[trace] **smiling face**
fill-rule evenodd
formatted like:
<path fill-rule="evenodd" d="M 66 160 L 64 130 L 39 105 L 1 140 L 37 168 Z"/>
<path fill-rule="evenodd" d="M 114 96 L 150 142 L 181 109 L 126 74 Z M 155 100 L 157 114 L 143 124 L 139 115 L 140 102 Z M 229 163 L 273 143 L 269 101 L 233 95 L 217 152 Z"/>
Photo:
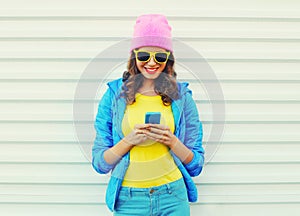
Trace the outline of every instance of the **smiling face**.
<path fill-rule="evenodd" d="M 152 80 L 156 79 L 162 72 L 166 66 L 166 62 L 164 63 L 158 63 L 155 61 L 153 55 L 148 62 L 141 62 L 136 60 L 136 64 L 138 69 L 144 77 L 144 78 Z M 142 47 L 137 50 L 140 50 L 152 52 L 165 52 L 166 50 L 162 48 L 158 47 L 152 47 L 148 46 L 146 47 Z"/>

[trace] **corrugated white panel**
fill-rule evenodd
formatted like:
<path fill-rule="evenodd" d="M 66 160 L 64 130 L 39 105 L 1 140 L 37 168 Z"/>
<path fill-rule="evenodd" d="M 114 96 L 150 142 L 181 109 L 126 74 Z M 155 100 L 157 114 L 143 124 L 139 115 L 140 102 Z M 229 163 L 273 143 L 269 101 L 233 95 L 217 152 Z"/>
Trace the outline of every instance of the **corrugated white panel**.
<path fill-rule="evenodd" d="M 211 162 L 222 163 L 291 163 L 289 162 L 300 163 L 300 146 L 292 142 L 271 142 L 268 144 L 255 142 L 249 143 L 229 142 L 225 142 L 219 146 L 219 150 L 212 159 Z M 39 142 L 31 142 L 25 143 L 15 142 L 8 142 L 0 144 L 0 162 L 6 163 L 4 162 L 33 163 L 85 163 L 86 159 L 82 154 L 80 144 L 75 142 L 64 143 L 58 142 L 47 143 Z M 213 145 L 213 143 L 209 143 L 206 145 Z M 284 146 L 284 151 L 282 150 L 281 146 Z"/>
<path fill-rule="evenodd" d="M 269 163 L 246 163 L 241 163 L 239 162 L 227 163 L 212 162 L 205 166 L 201 177 L 195 177 L 195 182 L 202 184 L 241 184 L 239 183 L 248 184 L 263 184 L 298 183 L 300 175 L 297 171 L 300 167 L 300 163 L 295 162 L 287 163 L 280 162 L 276 163 L 271 162 Z M 88 162 L 82 163 L 50 163 L 20 162 L 8 163 L 2 162 L 0 166 L 1 173 L 0 174 L 2 183 L 41 183 L 45 184 L 58 183 L 106 183 L 108 177 L 104 175 L 100 176 L 94 172 Z"/>
<path fill-rule="evenodd" d="M 103 50 L 119 41 L 117 38 L 113 41 L 107 41 L 104 39 L 99 38 L 99 42 L 95 41 L 72 41 L 68 42 L 60 41 L 42 41 L 38 42 L 30 41 L 0 41 L 1 50 L 0 51 L 0 58 L 4 59 L 8 58 L 12 60 L 26 57 L 32 61 L 35 59 L 49 59 L 53 58 L 58 59 L 63 58 L 76 60 L 87 59 L 91 58 L 91 56 L 95 56 Z M 277 59 L 281 60 L 296 59 L 300 61 L 300 44 L 295 42 L 285 43 L 273 43 L 259 42 L 255 43 L 251 42 L 231 42 L 223 43 L 225 42 L 190 41 L 184 38 L 179 41 L 199 51 L 200 54 L 208 60 L 213 59 L 238 59 L 267 59 L 275 61 Z M 295 27 L 300 29 L 300 24 L 297 26 L 293 26 L 292 31 Z M 266 24 L 273 24 L 271 21 Z M 132 21 L 128 23 L 132 24 Z M 174 54 L 176 55 L 176 50 Z"/>
<path fill-rule="evenodd" d="M 285 18 L 299 18 L 298 7 L 299 9 L 299 2 L 292 0 L 286 1 L 286 5 L 279 1 L 264 1 L 262 2 L 258 0 L 250 1 L 245 0 L 241 1 L 230 0 L 225 2 L 221 0 L 207 1 L 196 2 L 192 0 L 188 0 L 180 2 L 172 3 L 167 1 L 153 0 L 151 6 L 147 2 L 138 4 L 133 0 L 129 0 L 125 2 L 121 0 L 109 1 L 105 2 L 94 0 L 88 0 L 84 2 L 80 1 L 75 1 L 71 4 L 67 1 L 62 1 L 56 0 L 49 2 L 41 2 L 37 0 L 30 0 L 26 2 L 20 2 L 16 0 L 12 0 L 4 4 L 6 5 L 0 9 L 3 16 L 73 16 L 77 17 L 86 16 L 98 16 L 103 17 L 107 16 L 111 17 L 126 16 L 134 16 L 141 13 L 163 13 L 168 15 L 188 17 L 214 17 L 232 17 L 241 19 L 245 17 L 258 18 L 276 18 L 280 17 Z"/>
<path fill-rule="evenodd" d="M 54 215 L 61 216 L 69 215 L 80 216 L 84 215 L 95 216 L 101 215 L 102 216 L 112 216 L 107 210 L 105 206 L 97 204 L 74 204 L 40 204 L 36 205 L 29 203 L 25 205 L 21 204 L 14 203 L 12 204 L 2 204 L 1 209 L 5 212 L 10 212 L 11 215 L 22 216 L 37 215 L 50 216 Z M 255 215 L 259 216 L 272 215 L 282 215 L 286 214 L 287 208 L 289 212 L 299 212 L 300 208 L 299 205 L 291 204 L 281 204 L 275 203 L 271 204 L 258 203 L 254 204 L 232 204 L 228 205 L 220 204 L 213 204 L 192 206 L 191 211 L 191 215 L 197 215 L 201 214 L 209 216 L 222 215 L 239 215 L 250 216 Z"/>
<path fill-rule="evenodd" d="M 12 101 L 1 104 L 0 109 L 0 119 L 4 121 L 18 121 L 27 122 L 32 121 L 39 122 L 47 121 L 56 122 L 60 121 L 69 122 L 73 121 L 73 106 L 72 102 L 65 102 L 57 103 L 53 102 L 35 101 L 30 103 L 22 102 Z M 271 123 L 275 121 L 278 122 L 300 122 L 300 116 L 299 112 L 300 108 L 300 104 L 284 104 L 280 103 L 274 104 L 268 102 L 259 104 L 235 102 L 237 103 L 230 103 L 226 104 L 226 120 L 229 122 L 240 122 L 241 120 L 249 122 L 266 122 Z M 202 121 L 207 122 L 213 120 L 211 108 L 211 103 L 201 103 L 201 100 L 197 105 L 200 115 Z M 89 111 L 83 110 L 80 112 L 87 115 Z M 90 104 L 94 104 L 97 108 L 97 102 L 93 103 Z M 96 109 L 94 112 L 96 116 Z"/>
<path fill-rule="evenodd" d="M 59 20 L 33 21 L 29 20 L 25 21 L 7 20 L 2 21 L 0 31 L 3 38 L 11 37 L 15 38 L 24 37 L 70 37 L 74 38 L 79 37 L 106 37 L 109 35 L 111 37 L 130 37 L 132 33 L 134 19 L 128 20 L 95 20 Z M 230 21 L 224 21 L 220 20 L 216 21 L 211 21 L 185 20 L 181 21 L 177 20 L 174 29 L 174 37 L 203 38 L 211 37 L 216 38 L 222 37 L 223 38 L 258 38 L 281 39 L 279 38 L 292 39 L 299 38 L 300 31 L 294 30 L 300 27 L 298 22 L 250 22 Z M 99 26 L 109 26 L 109 28 L 102 28 Z M 196 28 L 191 28 L 191 25 L 195 25 Z"/>
<path fill-rule="evenodd" d="M 73 100 L 74 98 L 77 83 L 71 82 L 59 82 L 29 81 L 25 82 L 16 81 L 12 82 L 5 82 L 0 84 L 3 89 L 0 93 L 0 99 L 3 100 Z M 298 93 L 299 83 L 295 82 L 285 83 L 286 82 L 278 83 L 265 83 L 257 82 L 251 83 L 236 82 L 234 83 L 222 83 L 221 85 L 224 94 L 225 100 L 249 100 L 268 101 L 277 100 L 296 101 L 300 99 L 300 94 Z M 201 84 L 192 82 L 191 80 L 190 87 L 193 90 L 194 100 L 207 100 L 209 99 Z M 99 92 L 99 98 L 104 92 Z M 86 87 L 90 86 L 87 82 Z M 210 86 L 209 82 L 206 86 Z"/>
<path fill-rule="evenodd" d="M 4 122 L 0 124 L 0 134 L 3 140 L 8 141 L 49 141 L 62 142 L 77 141 L 77 136 L 76 138 L 73 122 L 19 122 Z M 255 123 L 248 122 L 244 123 L 237 122 L 239 123 L 228 123 L 226 126 L 223 141 L 228 142 L 267 142 L 278 141 L 282 142 L 289 141 L 297 142 L 300 138 L 299 127 L 299 122 L 294 123 L 284 122 L 285 123 L 276 122 L 271 124 L 269 123 Z M 211 122 L 203 125 L 205 131 L 209 131 L 211 124 L 215 124 L 217 125 L 220 123 Z M 81 123 L 82 127 L 87 128 L 89 127 L 93 130 L 92 123 Z M 209 134 L 205 133 L 203 138 L 205 142 L 208 140 Z M 91 141 L 86 138 L 86 142 Z M 216 141 L 215 139 L 210 141 Z"/>
<path fill-rule="evenodd" d="M 1 81 L 4 82 L 18 80 L 46 80 L 54 82 L 65 81 L 71 81 L 78 82 L 82 73 L 87 68 L 87 62 L 83 61 L 75 60 L 71 62 L 67 61 L 51 61 L 51 65 L 46 61 L 12 61 L 0 61 L 0 67 L 5 69 L 5 73 L 0 73 Z M 244 81 L 279 81 L 283 82 L 286 80 L 291 80 L 295 81 L 300 80 L 300 76 L 299 72 L 300 68 L 299 63 L 283 62 L 273 61 L 275 62 L 268 62 L 268 64 L 254 61 L 249 64 L 249 62 L 217 61 L 209 62 L 209 63 L 219 80 L 229 81 L 231 80 Z M 178 73 L 178 76 L 188 77 L 192 76 L 178 65 L 177 65 L 176 69 Z M 117 71 L 108 77 L 115 78 L 118 76 L 124 71 L 124 67 Z M 285 68 L 289 69 L 287 72 Z"/>
<path fill-rule="evenodd" d="M 298 171 L 300 167 L 300 116 L 299 112 L 300 70 L 300 5 L 298 1 L 224 1 L 218 0 L 197 2 L 190 0 L 170 4 L 166 1 L 139 2 L 133 1 L 109 1 L 103 2 L 94 0 L 74 2 L 60 1 L 42 2 L 35 0 L 21 2 L 13 0 L 3 4 L 0 9 L 0 195 L 0 207 L 1 215 L 19 216 L 30 215 L 73 215 L 77 216 L 110 215 L 104 203 L 104 193 L 109 176 L 96 174 L 81 150 L 75 131 L 73 121 L 73 109 L 74 95 L 78 81 L 91 60 L 103 50 L 123 39 L 131 36 L 136 16 L 142 13 L 162 13 L 167 15 L 173 28 L 173 35 L 182 42 L 195 49 L 207 60 L 217 77 L 218 81 L 205 78 L 198 80 L 180 64 L 176 65 L 179 79 L 190 82 L 204 126 L 204 145 L 216 145 L 213 139 L 206 143 L 212 124 L 221 124 L 213 119 L 211 105 L 220 101 L 211 101 L 205 90 L 205 86 L 211 85 L 219 81 L 224 93 L 226 108 L 226 125 L 222 143 L 215 155 L 204 168 L 203 174 L 195 178 L 199 192 L 199 202 L 191 205 L 192 215 L 242 215 L 293 215 L 300 210 L 300 176 Z M 99 71 L 109 79 L 119 78 L 125 68 L 125 63 L 115 68 L 108 75 L 106 71 Z M 95 116 L 98 102 L 106 87 L 102 86 L 95 95 L 95 99 L 81 102 L 93 104 Z M 93 130 L 93 123 L 84 120 L 75 123 Z M 104 81 L 91 78 L 85 81 L 87 86 Z M 193 62 L 192 56 L 187 56 L 182 62 Z M 84 144 L 92 145 L 91 139 L 87 138 Z M 201 68 L 196 72 L 201 78 Z"/>

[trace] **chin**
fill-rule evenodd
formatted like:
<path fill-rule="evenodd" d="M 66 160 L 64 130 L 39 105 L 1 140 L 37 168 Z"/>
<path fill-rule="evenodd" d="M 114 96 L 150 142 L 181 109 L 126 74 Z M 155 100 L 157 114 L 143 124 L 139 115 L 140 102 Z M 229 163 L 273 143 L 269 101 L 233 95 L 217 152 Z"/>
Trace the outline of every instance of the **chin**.
<path fill-rule="evenodd" d="M 153 74 L 143 73 L 144 78 L 153 80 L 159 77 L 160 73 L 159 74 L 157 73 L 158 74 Z"/>

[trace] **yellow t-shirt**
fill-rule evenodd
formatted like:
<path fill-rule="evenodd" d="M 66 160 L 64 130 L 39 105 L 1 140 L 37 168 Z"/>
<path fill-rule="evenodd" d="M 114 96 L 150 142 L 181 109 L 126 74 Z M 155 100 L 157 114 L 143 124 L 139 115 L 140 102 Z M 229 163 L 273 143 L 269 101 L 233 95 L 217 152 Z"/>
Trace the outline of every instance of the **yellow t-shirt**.
<path fill-rule="evenodd" d="M 145 142 L 132 148 L 130 152 L 130 163 L 123 181 L 122 186 L 142 188 L 158 186 L 175 181 L 183 177 L 175 163 L 168 147 L 161 143 L 150 140 L 146 140 Z M 174 134 L 174 119 L 171 106 L 166 106 L 162 103 L 161 96 L 147 96 L 137 93 L 135 103 L 127 106 L 122 123 L 122 131 L 125 136 L 133 130 L 135 124 L 144 124 L 146 112 L 161 112 L 161 124 L 168 125 Z"/>

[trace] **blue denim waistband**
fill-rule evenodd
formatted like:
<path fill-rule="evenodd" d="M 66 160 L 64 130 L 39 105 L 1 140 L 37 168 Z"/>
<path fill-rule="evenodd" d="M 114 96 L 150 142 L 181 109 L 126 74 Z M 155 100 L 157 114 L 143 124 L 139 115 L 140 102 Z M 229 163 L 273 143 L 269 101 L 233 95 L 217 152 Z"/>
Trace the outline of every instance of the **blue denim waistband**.
<path fill-rule="evenodd" d="M 121 191 L 119 192 L 124 192 L 130 194 L 136 193 L 135 194 L 139 195 L 143 194 L 144 195 L 146 194 L 151 195 L 167 193 L 173 193 L 171 192 L 179 188 L 185 187 L 185 184 L 183 178 L 180 179 L 170 183 L 159 186 L 156 186 L 147 188 L 143 188 L 125 187 L 121 186 Z"/>

